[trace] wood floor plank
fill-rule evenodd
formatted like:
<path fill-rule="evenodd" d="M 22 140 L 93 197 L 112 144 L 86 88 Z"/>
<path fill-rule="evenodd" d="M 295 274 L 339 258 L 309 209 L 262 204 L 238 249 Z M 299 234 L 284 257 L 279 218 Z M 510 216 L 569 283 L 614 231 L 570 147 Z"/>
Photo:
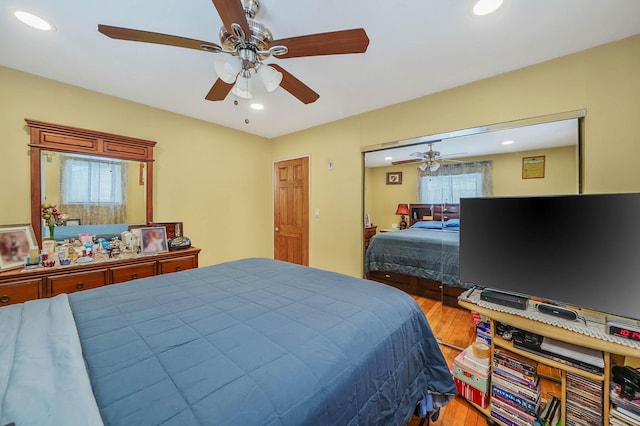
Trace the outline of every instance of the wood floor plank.
<path fill-rule="evenodd" d="M 470 345 L 475 339 L 475 326 L 470 312 L 462 309 L 444 306 L 440 302 L 416 296 L 412 296 L 424 312 L 435 336 L 442 341 L 464 348 Z M 462 397 L 457 396 L 441 410 L 439 418 L 435 421 L 430 422 L 430 426 L 487 426 L 486 418 Z M 452 364 L 459 351 L 443 345 L 439 346 L 448 365 Z M 414 417 L 407 426 L 419 426 L 420 419 Z"/>

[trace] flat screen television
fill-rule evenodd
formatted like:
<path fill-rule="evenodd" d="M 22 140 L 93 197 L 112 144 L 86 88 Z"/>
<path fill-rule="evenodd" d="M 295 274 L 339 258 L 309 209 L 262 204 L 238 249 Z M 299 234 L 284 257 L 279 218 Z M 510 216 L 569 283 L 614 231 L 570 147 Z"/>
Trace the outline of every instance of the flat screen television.
<path fill-rule="evenodd" d="M 640 193 L 524 197 L 461 198 L 460 255 L 460 279 L 478 286 L 537 297 L 553 303 L 560 303 L 640 320 Z"/>

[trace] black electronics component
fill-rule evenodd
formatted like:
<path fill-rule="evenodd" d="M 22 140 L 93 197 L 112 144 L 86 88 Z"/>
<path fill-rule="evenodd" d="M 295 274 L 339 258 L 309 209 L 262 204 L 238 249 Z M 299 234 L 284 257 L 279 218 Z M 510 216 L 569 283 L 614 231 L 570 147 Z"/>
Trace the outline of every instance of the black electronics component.
<path fill-rule="evenodd" d="M 633 326 L 619 323 L 611 322 L 607 322 L 607 333 L 613 335 L 623 337 L 631 340 L 640 341 L 640 327 Z"/>
<path fill-rule="evenodd" d="M 613 377 L 613 381 L 621 387 L 620 393 L 622 397 L 629 399 L 636 399 L 638 394 L 640 394 L 640 372 L 632 367 L 626 366 L 614 366 L 612 369 Z"/>
<path fill-rule="evenodd" d="M 542 313 L 559 317 L 564 319 L 569 320 L 575 321 L 578 317 L 577 313 L 574 310 L 554 305 L 542 303 L 537 303 L 537 310 Z"/>
<path fill-rule="evenodd" d="M 528 298 L 526 297 L 510 293 L 488 289 L 484 289 L 480 295 L 480 299 L 487 302 L 494 303 L 499 305 L 511 307 L 516 309 L 525 310 L 527 307 Z"/>
<path fill-rule="evenodd" d="M 633 319 L 640 320 L 638 305 L 640 286 L 635 284 L 640 274 L 640 263 L 637 256 L 640 231 L 638 216 L 640 209 L 640 193 L 594 194 L 523 197 L 493 197 L 461 198 L 460 203 L 460 216 L 459 273 L 460 281 L 487 288 L 529 296 L 562 306 L 567 305 Z M 593 226 L 609 216 L 615 211 L 615 226 L 624 232 L 612 232 L 608 226 Z M 606 268 L 602 267 L 605 258 Z"/>

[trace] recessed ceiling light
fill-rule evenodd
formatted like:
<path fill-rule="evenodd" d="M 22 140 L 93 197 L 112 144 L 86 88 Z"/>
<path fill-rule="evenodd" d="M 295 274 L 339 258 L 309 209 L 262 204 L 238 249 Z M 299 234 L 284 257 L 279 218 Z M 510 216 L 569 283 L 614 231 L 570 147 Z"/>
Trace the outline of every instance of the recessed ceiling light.
<path fill-rule="evenodd" d="M 392 157 L 385 157 L 384 159 L 387 161 L 389 161 L 393 159 Z"/>
<path fill-rule="evenodd" d="M 264 108 L 263 104 L 253 103 L 249 106 L 253 109 L 256 110 L 263 110 Z"/>
<path fill-rule="evenodd" d="M 45 31 L 53 30 L 53 26 L 43 19 L 35 15 L 22 11 L 15 11 L 14 14 L 18 20 L 34 28 Z"/>
<path fill-rule="evenodd" d="M 482 16 L 487 15 L 492 13 L 499 8 L 502 4 L 504 0 L 478 0 L 473 8 L 473 12 L 475 15 Z"/>
<path fill-rule="evenodd" d="M 501 143 L 504 145 L 509 145 L 514 143 L 514 141 L 512 140 L 506 140 Z"/>

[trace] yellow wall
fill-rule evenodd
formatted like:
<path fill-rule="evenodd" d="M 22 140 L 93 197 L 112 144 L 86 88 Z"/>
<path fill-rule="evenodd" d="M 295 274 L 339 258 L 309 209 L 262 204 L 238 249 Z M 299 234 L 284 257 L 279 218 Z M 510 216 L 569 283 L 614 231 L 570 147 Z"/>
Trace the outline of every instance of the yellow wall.
<path fill-rule="evenodd" d="M 0 66 L 0 175 L 3 183 L 0 187 L 0 224 L 30 223 L 30 183 L 28 150 L 29 134 L 24 122 L 25 118 L 108 132 L 157 141 L 154 170 L 154 219 L 158 221 L 183 221 L 186 235 L 190 237 L 194 245 L 202 248 L 200 264 L 205 265 L 238 258 L 254 256 L 271 257 L 273 253 L 271 239 L 270 167 L 271 145 L 267 139 L 46 79 Z"/>
<path fill-rule="evenodd" d="M 519 152 L 479 157 L 464 158 L 465 161 L 478 161 L 491 160 L 493 164 L 493 195 L 498 196 L 544 195 L 577 193 L 577 175 L 576 146 L 567 146 L 558 148 Z M 371 180 L 365 192 L 365 198 L 371 217 L 374 224 L 378 225 L 379 229 L 390 228 L 393 223 L 398 224 L 401 218 L 394 214 L 398 203 L 417 203 L 417 190 L 418 172 L 417 163 L 394 166 L 367 168 Z M 539 179 L 522 179 L 522 158 L 526 156 L 539 156 L 545 154 L 545 178 Z M 403 172 L 403 183 L 399 185 L 386 185 L 386 172 Z"/>
<path fill-rule="evenodd" d="M 0 187 L 0 223 L 29 223 L 29 182 L 28 135 L 23 119 L 28 118 L 115 133 L 157 141 L 154 188 L 154 219 L 158 221 L 184 221 L 186 235 L 191 236 L 194 244 L 203 248 L 202 265 L 240 257 L 272 255 L 272 161 L 309 155 L 310 161 L 310 265 L 358 276 L 362 270 L 363 172 L 361 148 L 368 145 L 560 112 L 586 108 L 583 155 L 585 192 L 640 192 L 640 180 L 633 177 L 640 149 L 640 35 L 627 39 L 449 90 L 274 139 L 271 144 L 266 139 L 0 67 L 0 153 L 0 171 L 3 182 L 11 182 Z M 327 160 L 334 160 L 334 170 L 327 170 Z M 320 208 L 320 218 L 313 217 L 314 208 Z"/>
<path fill-rule="evenodd" d="M 363 200 L 361 147 L 380 143 L 496 123 L 586 108 L 583 158 L 584 168 L 584 192 L 640 192 L 640 180 L 633 177 L 640 154 L 640 76 L 640 34 L 630 38 L 424 97 L 275 139 L 274 158 L 311 154 L 312 206 L 333 206 L 341 211 L 336 216 L 312 219 L 310 264 L 357 275 L 361 273 L 362 257 L 362 208 Z M 337 168 L 332 176 L 324 168 L 324 163 L 331 155 L 336 160 Z M 336 176 L 341 176 L 339 187 Z"/>

